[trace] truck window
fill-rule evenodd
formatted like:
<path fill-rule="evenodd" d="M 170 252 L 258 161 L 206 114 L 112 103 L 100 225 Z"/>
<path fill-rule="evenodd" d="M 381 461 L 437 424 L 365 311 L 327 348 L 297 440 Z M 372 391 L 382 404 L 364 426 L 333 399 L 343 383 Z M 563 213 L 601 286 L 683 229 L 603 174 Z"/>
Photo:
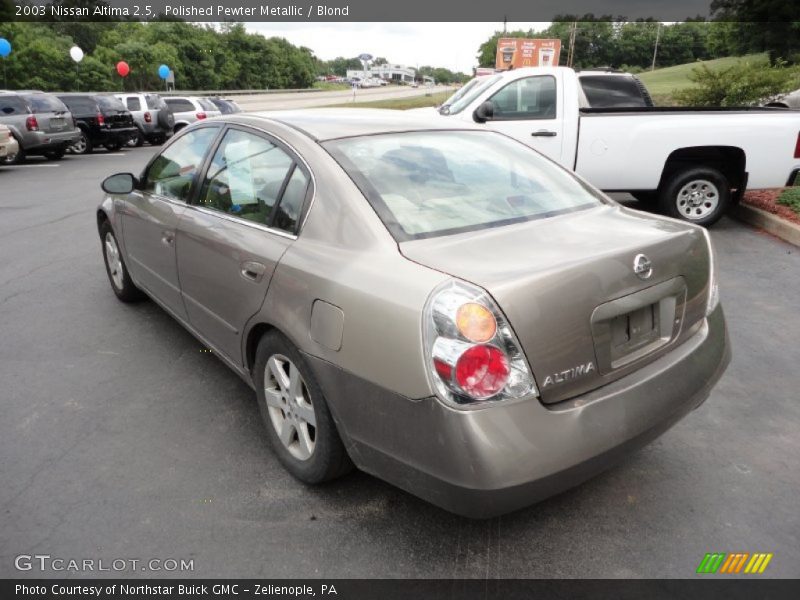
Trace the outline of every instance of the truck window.
<path fill-rule="evenodd" d="M 555 77 L 547 75 L 530 77 L 513 81 L 493 95 L 490 99 L 494 106 L 494 120 L 525 120 L 556 119 L 556 108 L 557 94 Z"/>
<path fill-rule="evenodd" d="M 590 108 L 605 108 L 644 107 L 653 105 L 646 92 L 633 77 L 619 76 L 588 75 L 580 77 L 580 83 Z"/>

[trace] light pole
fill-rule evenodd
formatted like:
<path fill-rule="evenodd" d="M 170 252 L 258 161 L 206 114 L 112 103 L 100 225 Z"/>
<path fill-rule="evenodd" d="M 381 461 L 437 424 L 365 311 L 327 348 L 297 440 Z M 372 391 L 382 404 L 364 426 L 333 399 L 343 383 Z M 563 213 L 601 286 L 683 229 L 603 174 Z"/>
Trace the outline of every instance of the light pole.
<path fill-rule="evenodd" d="M 657 25 L 657 32 L 654 50 L 653 59 L 651 67 L 651 72 L 655 69 L 657 54 L 660 36 L 661 23 L 659 22 Z"/>

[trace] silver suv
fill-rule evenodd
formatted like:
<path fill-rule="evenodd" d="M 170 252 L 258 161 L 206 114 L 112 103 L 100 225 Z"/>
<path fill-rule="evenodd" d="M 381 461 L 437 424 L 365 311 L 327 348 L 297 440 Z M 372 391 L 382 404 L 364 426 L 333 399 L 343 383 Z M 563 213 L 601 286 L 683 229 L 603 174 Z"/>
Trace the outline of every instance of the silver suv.
<path fill-rule="evenodd" d="M 53 95 L 40 92 L 17 92 L 0 90 L 0 123 L 8 127 L 19 145 L 19 151 L 13 155 L 8 155 L 1 160 L 6 164 L 16 164 L 22 162 L 27 155 L 42 155 L 51 160 L 57 160 L 63 157 L 67 149 L 80 138 L 80 132 L 76 126 L 72 115 L 63 102 Z"/>
<path fill-rule="evenodd" d="M 129 144 L 139 147 L 146 141 L 155 145 L 159 145 L 163 143 L 173 135 L 175 122 L 172 112 L 161 96 L 153 93 L 119 93 L 114 95 L 123 102 L 132 115 L 139 133 Z"/>
<path fill-rule="evenodd" d="M 174 96 L 163 99 L 173 112 L 175 121 L 175 131 L 176 133 L 185 127 L 199 120 L 219 116 L 222 114 L 219 108 L 206 98 L 191 96 L 180 97 Z"/>

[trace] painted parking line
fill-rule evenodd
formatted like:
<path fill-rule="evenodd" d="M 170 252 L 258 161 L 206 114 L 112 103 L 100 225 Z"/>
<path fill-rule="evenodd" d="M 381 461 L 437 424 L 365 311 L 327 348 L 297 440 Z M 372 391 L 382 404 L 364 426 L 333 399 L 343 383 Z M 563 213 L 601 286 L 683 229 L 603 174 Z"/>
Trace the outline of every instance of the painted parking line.
<path fill-rule="evenodd" d="M 60 167 L 60 164 L 48 163 L 44 163 L 40 164 L 28 164 L 14 165 L 10 167 L 11 169 L 24 168 L 51 168 Z"/>

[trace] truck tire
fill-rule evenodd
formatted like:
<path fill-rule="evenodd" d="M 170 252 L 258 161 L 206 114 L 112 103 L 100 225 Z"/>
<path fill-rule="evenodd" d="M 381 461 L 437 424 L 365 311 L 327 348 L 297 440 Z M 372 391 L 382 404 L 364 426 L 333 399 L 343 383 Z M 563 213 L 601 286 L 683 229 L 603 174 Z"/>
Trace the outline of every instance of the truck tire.
<path fill-rule="evenodd" d="M 684 169 L 674 173 L 662 185 L 659 192 L 659 204 L 662 211 L 667 215 L 709 228 L 724 215 L 731 201 L 731 189 L 729 181 L 719 170 L 703 166 Z"/>
<path fill-rule="evenodd" d="M 93 149 L 93 145 L 87 133 L 83 130 L 81 130 L 81 138 L 70 147 L 70 151 L 74 154 L 83 155 L 92 153 Z"/>

